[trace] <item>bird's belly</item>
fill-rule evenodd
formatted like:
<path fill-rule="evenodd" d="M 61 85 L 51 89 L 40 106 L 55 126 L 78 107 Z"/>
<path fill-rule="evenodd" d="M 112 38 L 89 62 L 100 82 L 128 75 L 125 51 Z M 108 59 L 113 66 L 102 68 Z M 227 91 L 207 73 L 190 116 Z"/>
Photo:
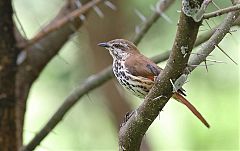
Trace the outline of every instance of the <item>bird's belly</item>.
<path fill-rule="evenodd" d="M 154 83 L 152 80 L 142 77 L 138 76 L 134 76 L 132 75 L 127 71 L 122 70 L 118 70 L 118 73 L 115 69 L 114 73 L 119 83 L 126 89 L 136 96 L 140 98 L 144 98 L 148 93 L 149 91 L 152 87 Z"/>

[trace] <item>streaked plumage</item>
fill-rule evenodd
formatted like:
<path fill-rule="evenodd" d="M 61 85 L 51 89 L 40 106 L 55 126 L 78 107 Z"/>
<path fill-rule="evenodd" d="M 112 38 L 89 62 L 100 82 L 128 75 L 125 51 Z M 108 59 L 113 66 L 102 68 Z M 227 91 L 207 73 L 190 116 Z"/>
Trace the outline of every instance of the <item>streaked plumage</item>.
<path fill-rule="evenodd" d="M 113 58 L 113 71 L 119 83 L 125 88 L 133 94 L 141 98 L 144 98 L 148 93 L 152 87 L 153 86 L 155 77 L 159 75 L 162 70 L 161 68 L 148 58 L 141 54 L 137 48 L 134 44 L 126 40 L 122 39 L 116 39 L 111 41 L 103 43 L 97 44 L 100 46 L 104 47 L 109 50 L 109 51 Z M 173 98 L 179 101 L 184 104 L 208 127 L 210 126 L 202 116 L 191 103 L 186 100 L 183 95 L 185 95 L 181 89 L 174 93 Z"/>

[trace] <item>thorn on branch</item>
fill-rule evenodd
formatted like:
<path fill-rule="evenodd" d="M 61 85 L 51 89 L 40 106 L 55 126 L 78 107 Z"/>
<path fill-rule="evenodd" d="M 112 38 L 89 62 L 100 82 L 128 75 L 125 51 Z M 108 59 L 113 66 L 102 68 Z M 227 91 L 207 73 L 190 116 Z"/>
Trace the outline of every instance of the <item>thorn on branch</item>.
<path fill-rule="evenodd" d="M 188 53 L 188 46 L 181 46 L 181 53 L 183 54 L 183 58 L 185 58 Z"/>
<path fill-rule="evenodd" d="M 212 29 L 212 27 L 210 25 L 207 20 L 204 20 L 209 28 L 211 31 Z"/>
<path fill-rule="evenodd" d="M 167 99 L 167 97 L 163 95 L 161 95 L 157 97 L 152 100 L 155 101 L 161 98 L 163 98 Z"/>
<path fill-rule="evenodd" d="M 27 56 L 27 51 L 25 50 L 23 50 L 18 54 L 16 62 L 18 66 L 19 65 L 21 64 L 26 60 Z"/>
<path fill-rule="evenodd" d="M 204 63 L 205 67 L 207 72 L 208 72 L 208 67 L 206 62 L 206 58 L 204 61 Z"/>
<path fill-rule="evenodd" d="M 225 54 L 234 64 L 238 65 L 236 61 L 234 61 L 222 48 L 218 45 L 214 45 Z"/>
<path fill-rule="evenodd" d="M 174 92 L 176 92 L 180 89 L 181 89 L 184 84 L 186 83 L 188 75 L 187 74 L 183 74 L 174 82 L 174 86 L 177 91 Z"/>
<path fill-rule="evenodd" d="M 233 35 L 232 34 L 233 32 L 237 32 L 239 30 L 235 29 L 231 29 L 233 30 L 229 30 L 229 34 Z"/>
<path fill-rule="evenodd" d="M 94 11 L 95 11 L 100 18 L 104 18 L 104 15 L 100 8 L 96 6 L 93 6 Z"/>
<path fill-rule="evenodd" d="M 119 150 L 121 151 L 125 151 L 127 149 L 123 148 L 125 147 L 121 145 Z"/>
<path fill-rule="evenodd" d="M 50 26 L 46 26 L 48 27 L 42 29 L 35 37 L 30 40 L 25 44 L 21 46 L 19 46 L 23 49 L 25 49 L 30 46 L 36 43 L 43 38 L 53 32 L 59 29 L 68 23 L 74 20 L 81 15 L 82 15 L 88 11 L 99 3 L 103 1 L 104 0 L 93 0 L 91 1 L 90 1 L 83 6 L 73 11 L 62 18 L 56 21 L 54 25 Z M 96 7 L 95 8 L 96 10 Z"/>
<path fill-rule="evenodd" d="M 22 32 L 25 39 L 29 39 L 27 37 L 27 35 L 21 22 L 16 12 L 15 7 L 13 7 L 13 13 L 16 19 L 16 20 L 20 27 L 21 32 Z"/>
<path fill-rule="evenodd" d="M 80 0 L 75 0 L 75 3 L 77 7 L 78 8 L 82 7 L 82 4 Z M 85 21 L 86 18 L 82 13 L 79 17 L 81 21 Z"/>
<path fill-rule="evenodd" d="M 192 64 L 188 64 L 188 67 L 201 67 L 199 66 L 203 67 L 207 67 L 204 65 L 200 65 L 202 64 L 196 65 Z M 215 64 L 207 64 L 207 66 L 210 66 Z M 190 71 L 189 70 L 189 72 L 190 72 Z"/>
<path fill-rule="evenodd" d="M 81 1 L 79 0 L 75 0 L 75 3 L 78 8 L 80 8 L 82 5 Z"/>
<path fill-rule="evenodd" d="M 228 7 L 221 9 L 219 7 L 219 10 L 212 12 L 204 14 L 203 19 L 207 19 L 219 16 L 233 11 L 240 10 L 240 4 L 236 4 L 238 5 Z"/>
<path fill-rule="evenodd" d="M 225 64 L 227 63 L 223 61 L 219 61 L 210 59 L 206 59 L 206 61 L 217 63 L 225 63 Z"/>
<path fill-rule="evenodd" d="M 158 13 L 158 15 L 159 15 L 169 23 L 171 24 L 174 22 L 170 19 L 171 18 L 167 16 L 163 11 L 162 9 L 161 11 L 161 1 L 158 1 L 158 2 L 155 7 L 152 5 L 151 4 L 150 9 L 154 12 Z"/>
<path fill-rule="evenodd" d="M 123 121 L 120 125 L 120 128 L 123 127 L 133 114 L 137 114 L 134 112 L 137 110 L 133 111 L 127 112 L 125 116 L 124 115 L 124 120 Z"/>
<path fill-rule="evenodd" d="M 138 17 L 139 17 L 142 22 L 146 22 L 147 19 L 146 18 L 139 10 L 135 9 L 134 11 Z"/>
<path fill-rule="evenodd" d="M 203 54 L 191 52 L 193 53 L 190 53 L 198 56 L 205 56 L 207 54 Z M 214 56 L 210 54 L 209 54 L 208 56 Z"/>
<path fill-rule="evenodd" d="M 171 85 L 172 83 L 173 90 L 172 91 L 173 93 L 177 92 L 177 89 L 174 84 L 172 80 L 173 79 L 170 79 Z"/>
<path fill-rule="evenodd" d="M 213 1 L 212 0 L 213 5 L 219 10 L 222 9 Z"/>
<path fill-rule="evenodd" d="M 117 10 L 117 7 L 111 2 L 107 0 L 103 2 L 105 3 L 104 4 L 113 10 Z"/>
<path fill-rule="evenodd" d="M 69 65 L 70 63 L 58 53 L 57 55 L 65 64 Z"/>
<path fill-rule="evenodd" d="M 193 19 L 197 22 L 201 21 L 203 17 L 207 7 L 208 6 L 211 1 L 212 3 L 212 0 L 204 0 L 202 4 L 200 9 L 199 10 L 196 14 L 194 18 Z"/>
<path fill-rule="evenodd" d="M 135 30 L 137 34 L 136 35 L 134 39 L 133 40 L 135 44 L 138 44 L 142 39 L 145 34 L 146 33 L 147 33 L 150 28 L 161 16 L 156 10 L 156 7 L 155 10 L 153 6 L 153 8 L 154 14 L 145 22 L 144 23 L 141 27 L 140 29 L 140 27 L 136 27 Z M 174 1 L 175 0 L 169 0 L 165 1 L 167 0 L 162 1 L 164 0 L 159 0 L 160 4 L 155 6 L 158 7 L 159 7 L 160 12 L 164 12 L 167 8 L 169 8 Z"/>
<path fill-rule="evenodd" d="M 136 26 L 135 29 L 135 33 L 138 34 L 142 31 L 141 30 L 140 26 Z"/>

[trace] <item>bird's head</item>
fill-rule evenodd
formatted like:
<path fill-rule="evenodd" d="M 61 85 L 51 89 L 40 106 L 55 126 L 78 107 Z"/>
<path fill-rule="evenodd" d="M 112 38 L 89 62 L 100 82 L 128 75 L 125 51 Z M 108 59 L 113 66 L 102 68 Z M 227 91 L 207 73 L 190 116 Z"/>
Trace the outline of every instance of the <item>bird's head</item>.
<path fill-rule="evenodd" d="M 127 40 L 123 39 L 115 39 L 113 40 L 112 40 L 108 42 L 103 42 L 98 44 L 98 46 L 100 46 L 106 48 L 108 51 L 109 49 L 110 54 L 112 55 L 113 59 L 119 59 L 124 58 L 132 54 L 134 54 L 139 53 L 139 52 L 135 45 L 131 42 Z"/>

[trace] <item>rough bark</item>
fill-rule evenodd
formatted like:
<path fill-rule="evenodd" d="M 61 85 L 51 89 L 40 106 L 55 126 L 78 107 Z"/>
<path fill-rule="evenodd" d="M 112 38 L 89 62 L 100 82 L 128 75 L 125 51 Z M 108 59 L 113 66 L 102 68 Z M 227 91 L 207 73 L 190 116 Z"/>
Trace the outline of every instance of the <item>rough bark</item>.
<path fill-rule="evenodd" d="M 14 151 L 18 150 L 19 146 L 19 141 L 17 137 L 17 133 L 18 133 L 16 125 L 17 124 L 16 117 L 16 108 L 15 85 L 15 79 L 17 66 L 16 63 L 16 58 L 18 53 L 18 49 L 16 47 L 16 42 L 14 36 L 14 29 L 12 16 L 13 12 L 11 1 L 0 1 L 0 19 L 1 17 L 0 26 L 0 34 L 1 32 L 0 41 L 0 151 Z"/>
<path fill-rule="evenodd" d="M 171 53 L 166 66 L 160 74 L 157 79 L 156 83 L 146 97 L 144 101 L 131 117 L 126 123 L 119 131 L 119 146 L 120 150 L 139 151 L 141 145 L 142 139 L 149 127 L 171 97 L 173 92 L 173 88 L 170 80 L 175 81 L 183 72 L 187 65 L 188 59 L 193 48 L 201 22 L 195 22 L 192 17 L 189 17 L 181 11 L 177 32 Z M 200 1 L 190 1 L 190 6 L 195 7 L 199 4 L 201 5 L 203 1 L 199 0 Z M 188 48 L 183 55 L 182 48 Z"/>
<path fill-rule="evenodd" d="M 16 96 L 18 97 L 17 106 L 17 114 L 19 122 L 18 127 L 19 130 L 23 129 L 24 120 L 24 116 L 26 111 L 26 103 L 30 89 L 33 83 L 38 77 L 44 68 L 47 64 L 59 51 L 70 38 L 70 36 L 83 24 L 80 20 L 75 19 L 74 21 L 68 23 L 57 30 L 52 32 L 40 40 L 36 43 L 32 45 L 26 50 L 27 56 L 26 60 L 20 65 L 17 73 L 16 80 Z M 57 15 L 45 28 L 50 28 L 56 22 L 67 14 L 76 9 L 75 5 L 74 0 L 68 0 L 68 2 L 62 7 Z M 18 136 L 20 140 L 22 137 L 22 133 Z M 73 26 L 75 29 L 74 31 Z"/>

